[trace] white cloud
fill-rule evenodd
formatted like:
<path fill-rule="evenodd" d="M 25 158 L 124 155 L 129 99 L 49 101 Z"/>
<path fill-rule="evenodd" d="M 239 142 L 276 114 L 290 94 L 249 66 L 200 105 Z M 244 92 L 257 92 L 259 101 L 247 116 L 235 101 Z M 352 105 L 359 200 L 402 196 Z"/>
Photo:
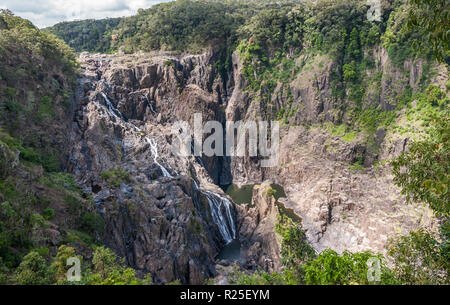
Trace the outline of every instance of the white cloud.
<path fill-rule="evenodd" d="M 82 19 L 97 19 L 111 17 L 116 17 L 129 16 L 135 14 L 139 8 L 147 8 L 158 3 L 172 1 L 170 0 L 80 0 L 40 0 L 36 1 L 18 0 L 0 0 L 0 8 L 8 8 L 16 14 L 31 21 L 40 28 L 52 25 L 62 21 L 68 21 Z"/>

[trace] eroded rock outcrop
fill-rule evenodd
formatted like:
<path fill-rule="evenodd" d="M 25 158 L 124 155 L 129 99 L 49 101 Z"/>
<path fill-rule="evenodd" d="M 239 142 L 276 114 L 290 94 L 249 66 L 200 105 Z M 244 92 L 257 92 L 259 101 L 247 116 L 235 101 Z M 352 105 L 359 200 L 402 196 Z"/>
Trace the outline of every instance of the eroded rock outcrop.
<path fill-rule="evenodd" d="M 252 202 L 251 206 L 247 205 L 238 206 L 239 216 L 239 238 L 242 244 L 242 260 L 244 268 L 254 270 L 261 266 L 267 272 L 279 271 L 281 267 L 280 256 L 280 238 L 275 231 L 275 225 L 278 220 L 279 213 L 275 198 L 269 191 L 271 188 L 271 183 L 267 181 L 254 187 L 253 192 Z"/>
<path fill-rule="evenodd" d="M 353 134 L 347 138 L 333 133 L 326 126 L 351 123 L 348 109 L 354 108 L 354 101 L 348 99 L 338 99 L 332 95 L 330 75 L 335 63 L 324 55 L 310 55 L 299 56 L 295 64 L 303 68 L 289 84 L 278 83 L 270 98 L 273 107 L 278 110 L 293 111 L 294 115 L 285 119 L 280 131 L 281 141 L 278 167 L 260 168 L 260 160 L 249 157 L 231 158 L 230 171 L 236 184 L 242 185 L 257 183 L 268 179 L 284 186 L 288 199 L 288 204 L 302 219 L 309 241 L 317 251 L 329 248 L 339 251 L 347 250 L 354 251 L 372 250 L 378 252 L 385 252 L 385 246 L 389 237 L 422 227 L 432 228 L 437 223 L 430 209 L 419 204 L 408 204 L 393 183 L 390 168 L 383 163 L 405 151 L 410 140 L 409 135 L 394 134 L 391 130 L 378 129 L 368 136 L 362 132 Z M 366 55 L 373 59 L 375 67 L 366 77 L 375 79 L 376 72 L 383 77 L 367 89 L 364 105 L 391 111 L 397 102 L 396 98 L 408 85 L 414 91 L 419 88 L 425 61 L 405 62 L 403 67 L 394 66 L 382 46 L 366 51 Z M 248 84 L 243 75 L 243 64 L 238 54 L 234 54 L 233 61 L 235 85 L 233 93 L 226 108 L 227 120 L 267 120 L 271 118 L 262 98 L 253 96 L 246 88 Z M 442 87 L 443 74 L 439 73 L 433 81 Z M 399 118 L 406 115 L 400 112 Z"/>

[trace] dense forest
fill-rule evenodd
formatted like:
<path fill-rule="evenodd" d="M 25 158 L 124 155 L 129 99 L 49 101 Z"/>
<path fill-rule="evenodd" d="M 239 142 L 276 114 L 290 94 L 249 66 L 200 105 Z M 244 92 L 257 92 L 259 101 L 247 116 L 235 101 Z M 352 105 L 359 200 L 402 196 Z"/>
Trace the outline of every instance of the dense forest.
<path fill-rule="evenodd" d="M 280 106 L 270 98 L 277 86 L 284 88 L 300 71 L 316 63 L 307 60 L 311 54 L 320 54 L 332 60 L 331 83 L 333 98 L 342 102 L 342 112 L 331 130 L 348 139 L 362 133 L 370 147 L 377 129 L 384 128 L 403 129 L 393 122 L 400 111 L 407 110 L 408 116 L 423 122 L 423 135 L 405 152 L 392 163 L 394 182 L 410 200 L 427 203 L 441 221 L 439 234 L 420 230 L 391 241 L 387 257 L 381 257 L 383 273 L 381 284 L 449 284 L 449 222 L 450 204 L 448 192 L 449 176 L 449 81 L 445 92 L 430 84 L 425 73 L 418 91 L 405 87 L 391 92 L 384 107 L 371 101 L 371 91 L 380 90 L 381 75 L 372 72 L 375 64 L 368 51 L 378 46 L 385 48 L 394 66 L 402 68 L 406 60 L 423 60 L 426 73 L 437 64 L 450 65 L 449 8 L 446 0 L 383 0 L 381 22 L 368 22 L 366 1 L 352 0 L 288 1 L 200 0 L 179 0 L 142 9 L 133 17 L 65 22 L 40 30 L 27 21 L 7 11 L 0 11 L 0 96 L 1 102 L 0 159 L 0 283 L 27 284 L 65 284 L 65 259 L 73 255 L 78 248 L 88 248 L 91 261 L 82 284 L 149 284 L 150 278 L 140 279 L 109 249 L 102 247 L 99 239 L 104 223 L 94 212 L 92 200 L 79 189 L 70 174 L 62 172 L 61 164 L 66 158 L 54 147 L 64 142 L 64 127 L 57 123 L 68 119 L 78 66 L 75 52 L 128 53 L 162 50 L 175 53 L 200 53 L 212 47 L 217 55 L 213 69 L 227 80 L 231 67 L 231 55 L 236 51 L 244 64 L 243 74 L 248 82 L 247 90 L 257 97 L 266 118 L 282 120 L 286 125 L 298 123 L 289 90 Z M 304 230 L 283 217 L 277 225 L 277 232 L 282 238 L 283 273 L 256 272 L 252 276 L 235 269 L 229 280 L 236 284 L 369 284 L 366 277 L 368 252 L 339 254 L 329 249 L 317 255 L 305 241 Z M 54 202 L 61 201 L 70 211 L 69 219 L 63 223 L 67 232 L 64 243 L 58 250 L 50 250 L 45 241 L 52 222 L 59 222 Z M 364 166 L 360 161 L 355 161 L 355 168 Z"/>
<path fill-rule="evenodd" d="M 88 50 L 91 52 L 100 52 L 107 53 L 112 51 L 111 47 L 112 37 L 111 39 L 112 30 L 116 28 L 120 21 L 120 18 L 106 18 L 108 19 L 96 20 L 91 19 L 89 20 L 83 20 L 71 22 L 65 22 L 59 23 L 49 28 L 44 29 L 44 31 L 51 33 L 62 39 L 72 48 L 77 52 Z"/>

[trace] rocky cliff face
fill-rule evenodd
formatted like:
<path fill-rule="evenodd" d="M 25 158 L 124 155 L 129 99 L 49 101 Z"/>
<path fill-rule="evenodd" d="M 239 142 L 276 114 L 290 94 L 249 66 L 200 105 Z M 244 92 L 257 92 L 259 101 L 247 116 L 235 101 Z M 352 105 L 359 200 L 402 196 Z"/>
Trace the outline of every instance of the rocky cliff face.
<path fill-rule="evenodd" d="M 283 203 L 301 217 L 310 243 L 318 250 L 328 248 L 353 251 L 370 250 L 382 252 L 389 236 L 421 226 L 432 226 L 434 222 L 431 212 L 423 206 L 406 204 L 398 189 L 393 186 L 389 168 L 374 165 L 378 160 L 387 159 L 406 149 L 407 138 L 394 138 L 384 130 L 376 130 L 370 142 L 360 133 L 346 140 L 323 127 L 326 122 L 337 123 L 349 120 L 344 107 L 352 105 L 350 100 L 340 101 L 331 95 L 330 72 L 333 62 L 322 56 L 298 59 L 303 62 L 311 61 L 313 68 L 303 70 L 287 85 L 278 84 L 271 97 L 277 107 L 285 106 L 286 100 L 290 100 L 290 106 L 299 109 L 281 128 L 280 164 L 272 168 L 260 168 L 258 158 L 190 157 L 175 157 L 170 150 L 174 139 L 171 129 L 175 121 L 184 120 L 191 124 L 195 113 L 202 113 L 204 121 L 268 120 L 272 118 L 264 104 L 251 102 L 256 97 L 248 90 L 238 53 L 233 54 L 233 68 L 226 83 L 214 68 L 215 54 L 211 51 L 201 55 L 175 55 L 160 53 L 113 56 L 81 54 L 83 75 L 76 93 L 78 106 L 70 135 L 73 146 L 68 168 L 73 172 L 85 192 L 92 195 L 97 209 L 106 221 L 105 243 L 125 258 L 128 264 L 143 272 L 151 272 L 157 283 L 180 279 L 184 283 L 198 284 L 215 275 L 216 256 L 224 244 L 237 237 L 243 244 L 242 259 L 246 268 L 262 267 L 269 271 L 280 270 L 279 241 L 274 231 L 278 210 L 273 197 L 265 195 L 266 180 L 283 185 L 287 196 Z M 377 71 L 383 71 L 379 90 L 369 90 L 370 100 L 386 109 L 391 107 L 393 92 L 400 89 L 390 83 L 416 85 L 421 73 L 421 63 L 404 63 L 410 74 L 406 77 L 392 68 L 382 48 L 373 51 Z M 217 186 L 233 182 L 238 184 L 263 183 L 253 191 L 253 207 L 234 205 Z M 355 170 L 354 162 L 365 166 Z"/>
<path fill-rule="evenodd" d="M 330 71 L 334 63 L 324 55 L 308 56 L 312 58 L 300 57 L 297 61 L 298 66 L 309 61 L 310 68 L 304 69 L 287 85 L 278 84 L 272 95 L 271 99 L 277 108 L 296 109 L 295 114 L 286 120 L 281 128 L 280 158 L 279 166 L 271 168 L 260 168 L 258 160 L 248 157 L 231 159 L 230 170 L 236 184 L 259 183 L 267 179 L 284 186 L 287 196 L 287 206 L 302 218 L 309 241 L 316 250 L 320 251 L 329 248 L 339 251 L 347 250 L 354 251 L 371 250 L 384 253 L 388 238 L 400 233 L 404 234 L 420 227 L 432 227 L 436 224 L 432 211 L 421 205 L 407 204 L 397 188 L 393 184 L 390 168 L 383 163 L 407 149 L 409 138 L 381 128 L 368 135 L 363 132 L 357 133 L 348 138 L 335 134 L 326 128 L 327 124 L 350 123 L 349 111 L 354 101 L 337 99 L 332 95 Z M 379 106 L 386 111 L 396 107 L 398 95 L 409 85 L 413 91 L 418 90 L 425 61 L 407 62 L 401 67 L 394 66 L 383 47 L 365 51 L 374 61 L 375 69 L 367 72 L 366 78 L 374 82 L 366 93 L 367 107 Z M 253 102 L 254 97 L 245 89 L 248 84 L 243 76 L 243 65 L 237 53 L 233 55 L 234 76 L 234 89 L 226 109 L 227 120 L 258 120 L 271 118 L 261 104 Z M 446 82 L 442 80 L 447 73 L 438 72 L 431 82 L 443 87 Z M 377 82 L 372 78 L 378 73 Z M 439 71 L 443 67 L 434 67 Z"/>
<path fill-rule="evenodd" d="M 253 190 L 252 203 L 251 208 L 249 205 L 239 206 L 239 238 L 242 243 L 242 258 L 243 264 L 246 269 L 255 270 L 261 266 L 265 271 L 270 272 L 278 271 L 281 269 L 280 248 L 280 238 L 275 231 L 275 225 L 278 220 L 279 213 L 275 198 L 267 191 L 270 189 L 270 183 L 266 181 L 260 185 L 255 186 Z"/>
<path fill-rule="evenodd" d="M 176 57 L 168 56 L 138 57 L 123 57 L 95 56 L 83 54 L 81 58 L 83 70 L 83 76 L 76 94 L 79 107 L 76 113 L 71 135 L 73 146 L 69 167 L 86 193 L 92 195 L 98 211 L 106 222 L 105 243 L 126 259 L 127 263 L 140 271 L 151 272 L 156 282 L 168 282 L 178 279 L 183 283 L 200 284 L 215 273 L 214 263 L 216 255 L 225 242 L 235 237 L 235 207 L 214 184 L 220 172 L 220 161 L 195 158 L 176 158 L 171 152 L 171 124 L 177 120 L 187 120 L 196 112 L 203 112 L 205 119 L 220 119 L 220 95 L 223 91 L 223 82 L 215 76 L 209 64 L 212 55 Z"/>

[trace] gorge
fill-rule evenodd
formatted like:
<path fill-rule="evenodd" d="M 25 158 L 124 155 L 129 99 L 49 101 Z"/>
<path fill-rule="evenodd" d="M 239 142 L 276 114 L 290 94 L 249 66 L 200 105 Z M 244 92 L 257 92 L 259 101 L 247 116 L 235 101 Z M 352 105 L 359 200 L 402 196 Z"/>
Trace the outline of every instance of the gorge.
<path fill-rule="evenodd" d="M 448 117 L 449 93 L 448 62 L 435 60 L 430 49 L 418 53 L 410 44 L 420 38 L 416 32 L 402 28 L 412 4 L 399 0 L 382 0 L 383 15 L 379 21 L 367 20 L 367 4 L 359 0 L 280 1 L 206 1 L 179 0 L 140 10 L 135 16 L 113 19 L 66 22 L 41 30 L 4 9 L 0 13 L 0 283 L 66 284 L 64 259 L 76 256 L 82 260 L 82 284 L 292 284 L 368 284 L 366 258 L 382 258 L 383 284 L 448 283 L 447 237 L 448 211 Z M 227 122 L 279 122 L 279 145 L 275 166 L 264 166 L 261 145 L 256 156 L 246 151 L 244 155 L 175 154 L 173 150 L 179 121 L 188 122 L 194 135 L 194 117 L 200 113 L 203 121 L 219 122 L 225 148 Z M 413 165 L 404 162 L 416 152 L 431 153 L 428 160 L 419 155 Z M 345 261 L 349 274 L 327 269 Z M 278 138 L 270 133 L 264 140 L 273 144 Z M 433 253 L 433 259 L 418 258 L 419 253 Z M 415 241 L 425 248 L 410 250 Z M 405 173 L 417 175 L 404 183 Z"/>
<path fill-rule="evenodd" d="M 328 145 L 333 148 L 324 149 L 325 132 L 314 128 L 307 130 L 301 126 L 282 126 L 281 159 L 282 167 L 260 168 L 257 162 L 248 158 L 204 157 L 175 157 L 170 150 L 172 138 L 171 125 L 178 120 L 191 121 L 193 113 L 200 112 L 212 119 L 224 121 L 224 118 L 252 118 L 251 106 L 247 109 L 249 95 L 245 91 L 241 73 L 242 65 L 237 54 L 233 55 L 233 69 L 226 84 L 213 71 L 210 65 L 216 54 L 211 50 L 201 55 L 174 55 L 162 53 L 115 56 L 81 54 L 83 77 L 80 82 L 80 94 L 77 98 L 76 124 L 71 136 L 76 144 L 71 154 L 71 170 L 86 193 L 92 193 L 97 209 L 106 217 L 107 245 L 125 257 L 131 266 L 151 273 L 156 281 L 168 282 L 180 278 L 187 283 L 201 283 L 214 274 L 215 259 L 224 245 L 237 238 L 241 241 L 243 265 L 252 268 L 262 267 L 269 271 L 281 270 L 279 254 L 275 254 L 280 244 L 275 236 L 274 228 L 278 215 L 276 200 L 256 189 L 249 205 L 234 205 L 218 186 L 225 180 L 243 184 L 254 183 L 260 184 L 266 180 L 283 185 L 286 192 L 282 204 L 302 219 L 310 243 L 319 251 L 325 248 L 382 251 L 389 235 L 396 230 L 409 230 L 416 226 L 430 226 L 434 220 L 427 208 L 404 206 L 394 196 L 399 192 L 390 187 L 390 174 L 381 169 L 375 173 L 373 169 L 353 171 L 345 164 L 362 154 L 370 158 L 366 147 L 357 140 L 347 143 L 336 137 Z M 101 178 L 101 173 L 117 169 L 131 173 L 130 181 L 113 188 Z M 399 154 L 398 147 L 405 139 L 388 142 L 384 133 L 379 140 L 380 155 Z M 328 88 L 326 75 L 318 74 L 312 78 L 305 78 L 301 75 L 292 84 L 292 89 L 315 86 L 308 81 L 324 76 L 322 96 Z M 294 103 L 317 103 L 315 94 L 300 89 L 294 96 Z M 149 243 L 164 245 L 164 254 Z M 155 217 L 164 217 L 159 221 L 153 223 Z"/>

